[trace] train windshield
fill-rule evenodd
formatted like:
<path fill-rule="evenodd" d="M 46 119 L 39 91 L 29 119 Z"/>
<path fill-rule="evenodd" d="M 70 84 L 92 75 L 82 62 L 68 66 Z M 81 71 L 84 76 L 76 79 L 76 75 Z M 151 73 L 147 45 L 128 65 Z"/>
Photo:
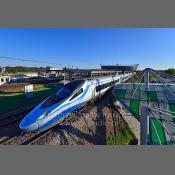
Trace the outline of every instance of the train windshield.
<path fill-rule="evenodd" d="M 75 80 L 73 81 L 72 81 L 63 86 L 60 90 L 45 101 L 41 106 L 41 108 L 45 108 L 53 105 L 65 99 L 71 95 L 76 89 L 81 87 L 84 84 L 85 80 Z"/>

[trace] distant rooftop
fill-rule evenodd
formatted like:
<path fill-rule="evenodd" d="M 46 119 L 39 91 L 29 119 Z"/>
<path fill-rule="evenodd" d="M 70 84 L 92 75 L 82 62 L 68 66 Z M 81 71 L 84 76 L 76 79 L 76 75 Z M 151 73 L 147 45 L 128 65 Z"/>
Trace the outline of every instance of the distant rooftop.
<path fill-rule="evenodd" d="M 60 71 L 75 72 L 79 72 L 84 73 L 82 72 L 91 73 L 92 71 L 134 71 L 138 68 L 138 64 L 128 65 L 121 65 L 118 64 L 114 65 L 101 65 L 101 69 L 88 69 L 70 68 L 66 67 L 62 68 L 58 67 L 50 67 L 40 68 L 40 70 L 45 71 Z M 103 72 L 99 72 L 101 73 Z"/>
<path fill-rule="evenodd" d="M 117 64 L 115 65 L 101 65 L 101 69 L 104 70 L 110 70 L 125 71 L 134 71 L 138 68 L 139 64 L 127 65 L 121 65 Z"/>

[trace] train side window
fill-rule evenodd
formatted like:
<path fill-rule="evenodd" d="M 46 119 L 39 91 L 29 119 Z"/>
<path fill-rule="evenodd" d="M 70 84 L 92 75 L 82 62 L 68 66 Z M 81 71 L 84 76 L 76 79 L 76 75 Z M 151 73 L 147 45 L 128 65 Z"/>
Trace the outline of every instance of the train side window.
<path fill-rule="evenodd" d="M 100 92 L 99 91 L 109 87 L 113 85 L 118 82 L 120 81 L 118 80 L 114 80 L 114 81 L 100 85 L 96 87 L 96 92 Z"/>
<path fill-rule="evenodd" d="M 74 95 L 69 101 L 73 100 L 75 98 L 80 95 L 83 91 L 83 88 L 81 88 L 78 92 L 74 94 Z"/>
<path fill-rule="evenodd" d="M 101 90 L 103 90 L 105 88 L 105 84 L 104 84 L 100 86 Z"/>

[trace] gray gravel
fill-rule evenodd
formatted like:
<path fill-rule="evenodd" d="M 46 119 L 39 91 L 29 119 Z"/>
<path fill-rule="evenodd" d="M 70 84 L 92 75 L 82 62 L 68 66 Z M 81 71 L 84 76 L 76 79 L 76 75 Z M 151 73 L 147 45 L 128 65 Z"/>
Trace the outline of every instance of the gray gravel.
<path fill-rule="evenodd" d="M 111 96 L 110 94 L 106 94 L 106 95 L 99 100 L 98 100 L 96 104 L 90 107 L 82 113 L 76 115 L 71 119 L 70 120 L 59 125 L 54 131 L 50 133 L 45 137 L 37 141 L 35 144 L 39 144 L 64 145 L 100 145 L 98 144 L 104 145 L 106 144 L 108 136 L 115 131 L 116 132 L 117 132 L 125 127 L 126 127 L 126 123 L 124 121 L 117 112 L 113 111 L 109 105 Z"/>

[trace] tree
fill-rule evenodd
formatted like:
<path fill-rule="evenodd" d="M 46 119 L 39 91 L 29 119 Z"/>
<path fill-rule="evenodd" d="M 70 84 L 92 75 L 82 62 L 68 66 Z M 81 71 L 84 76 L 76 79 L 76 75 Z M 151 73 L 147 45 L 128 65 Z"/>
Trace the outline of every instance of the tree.
<path fill-rule="evenodd" d="M 19 66 L 13 67 L 8 66 L 6 67 L 6 71 L 7 73 L 11 73 L 15 74 L 13 73 L 24 72 L 38 72 L 39 70 L 39 68 L 37 67 L 27 67 Z"/>
<path fill-rule="evenodd" d="M 165 71 L 167 73 L 171 75 L 175 75 L 175 69 L 173 68 L 169 68 L 169 69 Z"/>

